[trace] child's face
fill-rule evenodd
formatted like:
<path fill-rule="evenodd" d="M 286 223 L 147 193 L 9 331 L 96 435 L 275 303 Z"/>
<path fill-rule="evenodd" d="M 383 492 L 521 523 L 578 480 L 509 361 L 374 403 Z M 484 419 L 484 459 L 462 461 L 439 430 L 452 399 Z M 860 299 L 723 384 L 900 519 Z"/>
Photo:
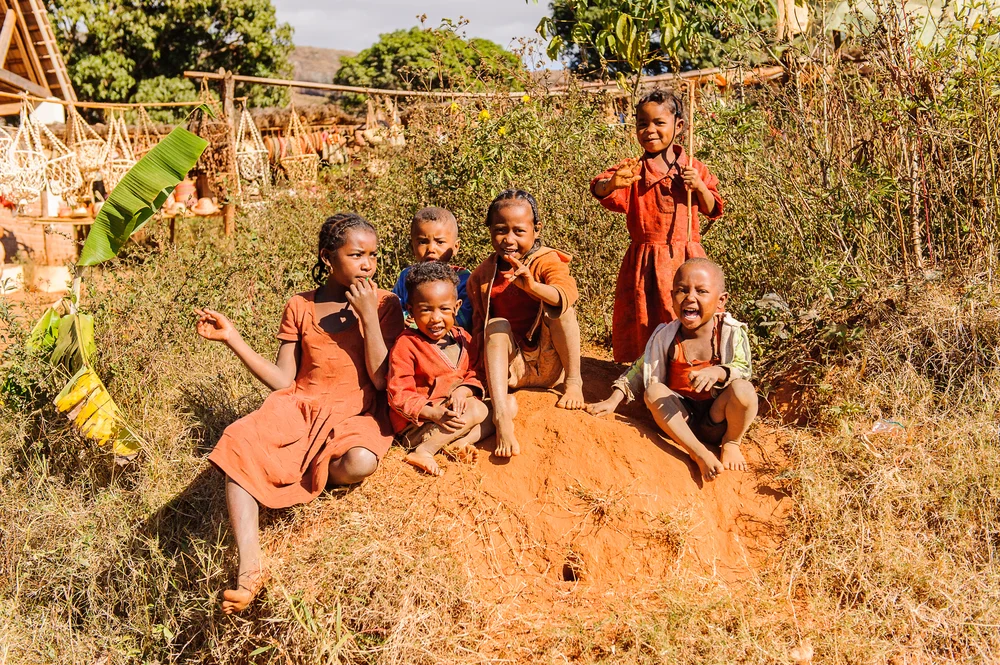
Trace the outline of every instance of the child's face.
<path fill-rule="evenodd" d="M 662 152 L 671 146 L 676 138 L 683 130 L 684 120 L 676 118 L 671 104 L 661 104 L 653 102 L 647 102 L 638 108 L 636 114 L 636 138 L 646 153 L 654 154 Z"/>
<path fill-rule="evenodd" d="M 415 325 L 420 332 L 433 341 L 437 341 L 444 337 L 455 325 L 455 317 L 461 305 L 461 301 L 457 297 L 456 287 L 451 283 L 444 281 L 433 281 L 420 284 L 414 289 L 409 292 L 409 309 Z"/>
<path fill-rule="evenodd" d="M 703 265 L 681 266 L 676 275 L 672 295 L 673 306 L 683 328 L 689 331 L 693 331 L 711 322 L 715 314 L 723 310 L 728 295 L 723 291 L 720 276 L 709 266 Z"/>
<path fill-rule="evenodd" d="M 535 242 L 537 234 L 537 230 L 534 224 L 534 218 L 531 205 L 524 201 L 517 200 L 496 209 L 490 222 L 490 233 L 492 245 L 499 258 L 507 258 L 511 257 L 521 259 L 531 249 Z"/>
<path fill-rule="evenodd" d="M 323 250 L 322 257 L 330 271 L 330 279 L 343 286 L 349 286 L 360 280 L 371 277 L 375 274 L 377 266 L 377 238 L 374 232 L 367 229 L 351 229 L 346 233 L 344 245 L 334 251 Z"/>
<path fill-rule="evenodd" d="M 459 243 L 456 225 L 445 221 L 424 221 L 413 225 L 411 229 L 411 249 L 416 262 L 424 262 L 435 261 L 448 263 L 458 251 Z"/>

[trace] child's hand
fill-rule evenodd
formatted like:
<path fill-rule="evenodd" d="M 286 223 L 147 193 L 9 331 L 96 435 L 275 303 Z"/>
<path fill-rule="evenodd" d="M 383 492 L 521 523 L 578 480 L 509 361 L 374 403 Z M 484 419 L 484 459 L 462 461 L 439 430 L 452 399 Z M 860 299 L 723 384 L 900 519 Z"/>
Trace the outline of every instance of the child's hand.
<path fill-rule="evenodd" d="M 608 181 L 608 187 L 615 190 L 631 186 L 634 183 L 641 179 L 641 166 L 638 159 L 634 158 L 628 158 L 617 165 L 614 173 Z"/>
<path fill-rule="evenodd" d="M 706 187 L 697 170 L 692 165 L 687 165 L 682 168 L 682 177 L 687 188 L 696 191 L 703 191 Z"/>
<path fill-rule="evenodd" d="M 232 323 L 222 314 L 209 309 L 200 309 L 196 308 L 194 312 L 198 317 L 196 324 L 196 330 L 199 335 L 208 340 L 222 342 L 227 344 L 239 335 Z"/>
<path fill-rule="evenodd" d="M 346 295 L 348 301 L 357 314 L 363 324 L 377 323 L 378 317 L 378 297 L 375 283 L 370 277 L 358 280 L 350 286 Z"/>
<path fill-rule="evenodd" d="M 452 392 L 449 398 L 449 404 L 454 412 L 460 417 L 464 415 L 467 407 L 467 401 L 472 395 L 472 391 L 466 386 L 460 386 Z"/>
<path fill-rule="evenodd" d="M 614 413 L 624 397 L 624 394 L 619 390 L 614 390 L 609 398 L 601 402 L 588 404 L 585 406 L 585 410 L 590 414 L 596 417 L 605 417 Z"/>
<path fill-rule="evenodd" d="M 533 293 L 536 282 L 528 266 L 522 263 L 517 259 L 513 257 L 507 257 L 507 261 L 516 269 L 511 274 L 507 275 L 507 280 L 513 282 L 516 286 L 529 293 Z"/>
<path fill-rule="evenodd" d="M 464 428 L 466 423 L 457 412 L 443 405 L 437 407 L 433 407 L 429 419 L 437 424 L 443 431 L 451 433 L 456 432 Z"/>
<path fill-rule="evenodd" d="M 704 392 L 709 390 L 717 384 L 726 379 L 726 371 L 720 366 L 712 366 L 701 370 L 692 371 L 689 375 L 692 387 L 695 392 Z"/>

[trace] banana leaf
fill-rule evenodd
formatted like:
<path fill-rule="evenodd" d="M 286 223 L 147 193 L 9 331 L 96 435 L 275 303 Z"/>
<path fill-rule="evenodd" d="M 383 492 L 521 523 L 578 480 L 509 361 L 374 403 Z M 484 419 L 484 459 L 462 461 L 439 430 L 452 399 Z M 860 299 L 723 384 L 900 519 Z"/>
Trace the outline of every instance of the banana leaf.
<path fill-rule="evenodd" d="M 177 127 L 134 165 L 122 178 L 102 207 L 89 232 L 78 262 L 78 266 L 93 266 L 114 257 L 133 233 L 142 227 L 164 203 L 175 187 L 195 164 L 209 143 L 183 128 Z"/>
<path fill-rule="evenodd" d="M 94 321 L 91 315 L 77 312 L 59 318 L 56 339 L 56 343 L 49 361 L 54 365 L 63 364 L 70 372 L 76 372 L 80 367 L 91 364 L 92 359 L 96 352 L 96 346 L 94 332 Z"/>
<path fill-rule="evenodd" d="M 114 453 L 120 457 L 130 457 L 137 453 L 143 441 L 127 424 L 103 383 L 93 370 L 84 364 L 74 375 L 55 399 L 54 404 L 60 412 L 65 413 L 84 436 L 105 445 L 111 445 Z"/>
<path fill-rule="evenodd" d="M 25 342 L 25 346 L 27 351 L 32 354 L 38 354 L 44 351 L 52 348 L 56 341 L 58 332 L 58 327 L 61 316 L 53 307 L 49 307 L 30 332 Z"/>

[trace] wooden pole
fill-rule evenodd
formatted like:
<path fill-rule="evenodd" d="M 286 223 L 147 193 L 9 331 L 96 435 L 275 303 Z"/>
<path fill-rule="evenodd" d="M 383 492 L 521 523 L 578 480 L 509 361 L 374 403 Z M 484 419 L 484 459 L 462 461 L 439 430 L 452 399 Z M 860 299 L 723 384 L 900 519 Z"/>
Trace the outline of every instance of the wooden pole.
<path fill-rule="evenodd" d="M 238 184 L 238 173 L 234 173 L 236 170 L 235 139 L 234 125 L 235 111 L 234 98 L 235 82 L 232 72 L 220 68 L 219 74 L 223 74 L 222 103 L 223 113 L 228 129 L 228 138 L 227 145 L 229 172 L 223 175 L 226 200 L 223 206 L 224 233 L 227 237 L 232 236 L 235 231 L 235 204 L 233 200 Z"/>
<path fill-rule="evenodd" d="M 694 135 L 694 115 L 693 111 L 694 103 L 694 81 L 688 83 L 688 120 L 687 124 L 688 140 L 687 154 L 689 167 L 693 164 L 693 159 L 694 145 L 693 141 Z M 687 208 L 688 216 L 687 241 L 690 243 L 692 239 L 693 224 L 692 191 L 689 187 L 687 190 Z"/>

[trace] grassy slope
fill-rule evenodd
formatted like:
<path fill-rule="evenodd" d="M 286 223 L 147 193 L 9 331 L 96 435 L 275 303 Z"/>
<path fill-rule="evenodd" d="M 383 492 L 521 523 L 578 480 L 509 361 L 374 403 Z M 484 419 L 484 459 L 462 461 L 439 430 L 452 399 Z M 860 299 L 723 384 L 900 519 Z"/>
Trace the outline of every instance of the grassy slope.
<path fill-rule="evenodd" d="M 214 609 L 215 595 L 229 580 L 233 563 L 219 480 L 203 459 L 224 426 L 259 403 L 263 393 L 230 353 L 195 341 L 189 311 L 197 303 L 228 311 L 254 348 L 274 352 L 273 326 L 289 293 L 308 288 L 315 234 L 322 217 L 338 207 L 356 208 L 376 221 L 382 231 L 384 272 L 392 275 L 405 260 L 405 218 L 430 200 L 454 208 L 462 222 L 463 257 L 471 265 L 485 252 L 479 218 L 496 189 L 518 183 L 539 195 L 549 242 L 578 256 L 573 267 L 585 294 L 580 313 L 590 340 L 605 340 L 613 276 L 625 242 L 620 222 L 583 195 L 590 174 L 632 149 L 626 135 L 602 127 L 601 112 L 571 101 L 557 111 L 497 103 L 486 120 L 474 108 L 456 117 L 415 119 L 405 157 L 388 156 L 390 175 L 377 180 L 358 170 L 331 175 L 329 201 L 282 199 L 244 216 L 232 242 L 219 241 L 213 227 L 189 229 L 176 247 L 135 248 L 119 267 L 92 277 L 87 303 L 97 316 L 101 375 L 151 443 L 140 464 L 122 470 L 71 432 L 46 404 L 57 380 L 35 386 L 15 371 L 9 375 L 27 394 L 7 398 L 0 443 L 0 648 L 10 662 L 428 662 L 481 662 L 496 656 L 535 662 L 787 662 L 790 648 L 808 638 L 823 662 L 985 662 L 997 659 L 997 566 L 1000 481 L 996 454 L 1000 331 L 995 264 L 945 264 L 947 275 L 937 281 L 892 279 L 895 243 L 868 181 L 844 166 L 838 197 L 827 196 L 796 128 L 817 126 L 724 105 L 706 109 L 706 158 L 723 177 L 731 209 L 707 242 L 729 271 L 734 310 L 754 324 L 763 383 L 780 389 L 789 374 L 806 397 L 807 430 L 788 429 L 786 451 L 794 463 L 783 479 L 797 506 L 781 556 L 737 593 L 710 579 L 677 576 L 652 599 L 608 602 L 598 623 L 555 622 L 519 632 L 480 596 L 458 562 L 440 556 L 441 524 L 413 521 L 404 498 L 372 486 L 267 517 L 266 543 L 310 535 L 267 599 L 244 620 L 223 620 Z M 953 253 L 973 242 L 995 242 L 995 219 L 981 212 L 979 236 L 956 236 Z M 884 417 L 907 424 L 901 436 L 870 435 L 871 423 Z M 788 312 L 753 302 L 773 290 L 791 304 Z M 42 371 L 14 355 L 32 378 Z M 329 532 L 306 528 L 319 522 L 338 526 Z M 774 163 L 801 165 L 782 172 Z"/>

